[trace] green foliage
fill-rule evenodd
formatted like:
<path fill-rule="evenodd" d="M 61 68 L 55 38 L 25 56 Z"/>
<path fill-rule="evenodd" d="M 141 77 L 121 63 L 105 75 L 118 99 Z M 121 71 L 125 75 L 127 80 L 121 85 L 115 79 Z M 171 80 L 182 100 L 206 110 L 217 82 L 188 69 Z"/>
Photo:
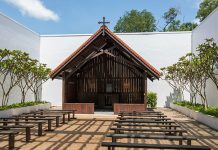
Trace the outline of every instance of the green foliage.
<path fill-rule="evenodd" d="M 203 105 L 205 110 L 209 109 L 208 108 L 208 105 L 206 91 L 207 80 L 210 79 L 215 85 L 218 92 L 218 81 L 217 77 L 218 73 L 216 73 L 215 69 L 218 68 L 217 63 L 218 65 L 218 47 L 215 42 L 211 39 L 206 39 L 206 41 L 198 46 L 196 50 L 199 53 L 196 55 L 190 53 L 180 58 L 178 62 L 170 66 L 163 68 L 161 68 L 162 72 L 162 79 L 166 80 L 172 88 L 176 89 L 177 90 L 185 90 L 190 93 L 191 97 L 191 102 L 194 103 L 194 99 L 196 102 L 196 94 L 197 94 L 201 97 L 202 105 Z"/>
<path fill-rule="evenodd" d="M 216 66 L 218 63 L 218 47 L 214 41 L 213 39 L 206 39 L 205 43 L 200 44 L 197 48 L 198 55 L 200 63 L 201 68 L 206 75 L 210 78 L 215 85 L 218 91 L 218 81 L 217 77 L 218 73 L 214 73 L 216 72 L 214 70 L 218 67 Z"/>
<path fill-rule="evenodd" d="M 178 9 L 171 7 L 173 8 L 171 8 L 166 12 L 164 13 L 163 18 L 164 19 L 166 24 L 164 28 L 163 27 L 163 31 L 175 31 L 171 29 L 178 28 L 178 26 L 180 23 L 180 21 L 178 20 L 176 20 L 176 18 L 180 12 Z"/>
<path fill-rule="evenodd" d="M 119 19 L 117 23 L 114 28 L 114 32 L 150 32 L 155 31 L 156 28 L 155 23 L 155 19 L 152 14 L 152 13 L 147 11 L 147 10 L 140 11 L 136 10 L 132 10 L 130 11 L 125 13 L 125 15 Z"/>
<path fill-rule="evenodd" d="M 187 22 L 182 24 L 181 24 L 179 28 L 179 31 L 191 31 L 196 27 L 197 27 L 198 24 L 197 23 Z"/>
<path fill-rule="evenodd" d="M 166 12 L 164 13 L 163 18 L 165 21 L 165 25 L 163 29 L 163 31 L 192 31 L 197 25 L 196 23 L 186 22 L 181 24 L 181 21 L 176 19 L 177 17 L 180 13 L 181 12 L 177 9 L 175 8 L 171 8 Z"/>
<path fill-rule="evenodd" d="M 179 31 L 180 29 L 180 20 L 175 20 L 171 22 L 166 29 L 163 30 L 165 31 Z"/>
<path fill-rule="evenodd" d="M 3 110 L 11 109 L 16 108 L 18 108 L 30 106 L 34 106 L 35 105 L 49 103 L 45 101 L 40 101 L 36 102 L 32 101 L 27 101 L 29 102 L 21 103 L 17 103 L 10 105 L 4 106 L 0 106 L 0 111 Z"/>
<path fill-rule="evenodd" d="M 196 18 L 200 19 L 200 21 L 203 21 L 212 11 L 218 7 L 218 0 L 203 0 L 203 2 L 201 2 L 199 10 L 198 10 Z"/>
<path fill-rule="evenodd" d="M 147 103 L 148 107 L 153 108 L 155 108 L 157 104 L 157 93 L 152 92 L 148 92 L 147 95 Z"/>
<path fill-rule="evenodd" d="M 38 60 L 32 59 L 30 58 L 28 54 L 19 50 L 14 50 L 0 49 L 0 87 L 2 94 L 2 106 L 7 105 L 9 98 L 10 93 L 15 86 L 17 86 L 21 89 L 22 97 L 21 102 L 25 102 L 25 97 L 29 89 L 34 93 L 36 102 L 39 98 L 37 97 L 41 84 L 47 81 L 49 77 L 48 76 L 51 70 L 51 69 L 47 68 L 45 64 L 41 64 Z"/>
<path fill-rule="evenodd" d="M 204 108 L 204 105 L 200 104 L 197 104 L 193 105 L 193 103 L 186 101 L 179 101 L 181 102 L 177 101 L 179 102 L 175 102 L 173 103 L 181 106 L 186 107 L 193 110 L 204 113 L 205 114 L 207 114 L 213 116 L 218 117 L 218 107 L 215 107 L 209 106 L 206 111 Z"/>
<path fill-rule="evenodd" d="M 136 10 L 133 9 L 133 10 L 127 12 L 119 19 L 114 28 L 114 32 L 151 32 L 156 31 L 157 26 L 159 26 L 154 22 L 156 22 L 154 17 L 153 17 L 152 13 L 147 11 L 147 10 L 140 11 Z M 177 19 L 177 17 L 180 13 L 180 11 L 176 8 L 173 7 L 166 11 L 162 17 L 164 19 L 165 23 L 164 27 L 161 29 L 158 30 L 163 31 L 192 31 L 197 25 L 196 23 L 188 22 L 181 23 L 181 21 Z"/>

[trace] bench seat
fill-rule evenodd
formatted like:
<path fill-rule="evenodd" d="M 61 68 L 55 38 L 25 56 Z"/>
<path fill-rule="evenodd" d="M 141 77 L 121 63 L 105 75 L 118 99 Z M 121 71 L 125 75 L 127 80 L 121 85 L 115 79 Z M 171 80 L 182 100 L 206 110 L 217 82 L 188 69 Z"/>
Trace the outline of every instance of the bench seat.
<path fill-rule="evenodd" d="M 212 149 L 206 146 L 202 146 L 190 145 L 177 145 L 161 144 L 148 144 L 132 143 L 127 143 L 111 142 L 102 142 L 101 146 L 102 145 L 104 147 L 108 147 L 108 150 L 111 150 L 112 148 L 119 147 L 137 148 L 144 148 L 161 149 L 178 149 L 195 150 L 208 150 Z"/>
<path fill-rule="evenodd" d="M 170 140 L 178 140 L 180 145 L 182 145 L 182 141 L 185 140 L 187 141 L 187 145 L 191 145 L 191 141 L 193 140 L 197 140 L 197 138 L 192 136 L 175 136 L 159 135 L 143 134 L 133 134 L 135 133 L 127 134 L 115 134 L 111 133 L 106 135 L 107 137 L 111 137 L 112 138 L 112 142 L 116 142 L 116 139 L 129 138 L 133 138 L 148 139 L 155 139 Z"/>

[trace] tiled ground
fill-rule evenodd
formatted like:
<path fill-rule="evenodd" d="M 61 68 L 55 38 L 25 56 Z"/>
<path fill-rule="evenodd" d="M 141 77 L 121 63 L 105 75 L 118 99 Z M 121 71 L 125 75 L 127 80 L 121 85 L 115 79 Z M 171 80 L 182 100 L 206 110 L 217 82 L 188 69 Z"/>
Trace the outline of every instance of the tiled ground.
<path fill-rule="evenodd" d="M 105 134 L 109 132 L 109 128 L 112 126 L 115 116 L 97 115 L 78 115 L 77 118 L 79 119 L 69 122 L 69 123 L 58 128 L 57 127 L 55 131 L 46 133 L 46 136 L 40 137 L 32 135 L 32 142 L 28 143 L 24 143 L 24 135 L 16 136 L 16 142 L 15 146 L 22 150 L 34 150 L 32 149 L 41 150 L 63 150 L 67 149 L 72 150 L 80 150 L 84 149 L 91 150 L 100 149 L 102 150 L 107 149 L 100 146 L 101 141 L 110 141 L 110 138 L 105 138 Z M 207 127 L 170 109 L 162 108 L 158 109 L 162 111 L 167 115 L 173 119 L 177 120 L 179 124 L 187 130 L 189 135 L 193 135 L 200 139 L 192 144 L 201 145 L 207 145 L 214 149 L 218 149 L 218 132 Z M 178 143 L 178 141 L 168 141 L 148 140 L 150 141 L 140 139 L 136 140 L 126 139 L 121 142 L 127 141 L 125 142 L 161 143 Z M 0 137 L 0 148 L 6 148 L 7 144 L 6 139 L 8 137 Z"/>

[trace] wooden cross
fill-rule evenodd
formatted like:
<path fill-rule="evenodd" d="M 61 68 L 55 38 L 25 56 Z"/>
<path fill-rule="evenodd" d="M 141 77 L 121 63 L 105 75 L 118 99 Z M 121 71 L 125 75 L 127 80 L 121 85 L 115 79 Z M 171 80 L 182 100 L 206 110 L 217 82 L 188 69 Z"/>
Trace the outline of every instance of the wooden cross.
<path fill-rule="evenodd" d="M 111 23 L 106 21 L 105 22 L 105 17 L 103 17 L 103 21 L 99 21 L 98 24 L 102 24 L 103 28 L 102 36 L 103 35 L 104 37 L 105 33 L 105 28 L 103 27 L 107 26 L 105 25 Z"/>
<path fill-rule="evenodd" d="M 102 24 L 104 26 L 107 24 L 111 23 L 106 21 L 105 22 L 105 17 L 103 17 L 103 21 L 99 21 L 98 24 Z"/>

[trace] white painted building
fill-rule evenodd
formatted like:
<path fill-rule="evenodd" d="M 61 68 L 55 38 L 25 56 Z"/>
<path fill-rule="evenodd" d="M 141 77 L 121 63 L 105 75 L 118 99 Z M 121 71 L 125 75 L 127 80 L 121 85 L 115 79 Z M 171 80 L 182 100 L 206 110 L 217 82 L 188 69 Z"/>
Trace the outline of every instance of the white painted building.
<path fill-rule="evenodd" d="M 216 8 L 208 17 L 203 20 L 201 24 L 192 31 L 192 52 L 195 53 L 196 53 L 196 49 L 198 46 L 200 44 L 205 42 L 205 39 L 212 38 L 213 38 L 216 43 L 218 44 L 218 8 Z M 207 85 L 206 91 L 209 105 L 214 106 L 218 106 L 218 91 L 215 86 L 213 82 L 210 80 Z"/>
<path fill-rule="evenodd" d="M 192 32 L 168 32 L 122 33 L 117 33 L 117 35 L 133 49 L 137 52 L 157 69 L 170 65 L 176 62 L 178 58 L 184 55 L 189 52 L 194 51 L 197 45 L 203 42 L 205 38 L 209 37 L 213 37 L 218 42 L 218 31 L 216 28 L 218 25 L 218 13 L 217 9 L 209 16 Z M 7 17 L 0 13 L 0 48 L 16 49 L 20 49 L 24 50 L 29 53 L 33 57 L 39 59 L 42 63 L 46 63 L 49 67 L 53 69 L 75 50 L 85 41 L 92 35 L 90 34 L 76 34 L 54 35 L 39 35 Z M 42 95 L 42 99 L 47 101 L 51 101 L 53 105 L 61 105 L 62 93 L 62 85 L 61 80 L 54 80 L 48 82 L 43 86 Z M 165 106 L 165 102 L 170 94 L 173 91 L 166 82 L 160 79 L 153 82 L 149 81 L 148 84 L 148 91 L 155 91 L 158 95 L 158 106 Z M 211 86 L 208 91 L 208 95 L 210 100 L 215 102 L 218 95 L 214 95 L 213 87 Z M 17 98 L 17 90 L 11 98 L 12 99 Z M 186 94 L 185 98 L 188 99 L 190 95 Z M 211 102 L 209 103 L 213 105 L 215 103 Z M 209 92 L 213 90 L 213 93 Z"/>

